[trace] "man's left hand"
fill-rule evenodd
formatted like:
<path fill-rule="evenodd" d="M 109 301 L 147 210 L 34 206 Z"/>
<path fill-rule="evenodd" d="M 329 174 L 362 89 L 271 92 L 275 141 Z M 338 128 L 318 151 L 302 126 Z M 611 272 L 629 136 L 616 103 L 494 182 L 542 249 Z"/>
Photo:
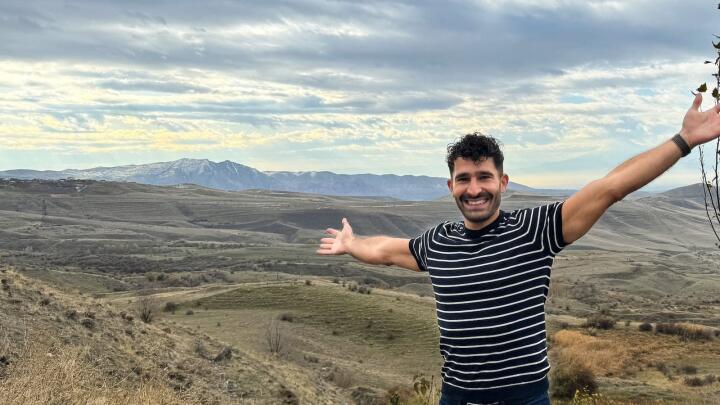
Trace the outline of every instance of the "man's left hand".
<path fill-rule="evenodd" d="M 680 134 L 692 149 L 695 146 L 700 145 L 717 138 L 720 137 L 720 104 L 704 112 L 699 111 L 702 103 L 702 94 L 698 93 L 695 98 L 690 108 L 685 115 Z"/>

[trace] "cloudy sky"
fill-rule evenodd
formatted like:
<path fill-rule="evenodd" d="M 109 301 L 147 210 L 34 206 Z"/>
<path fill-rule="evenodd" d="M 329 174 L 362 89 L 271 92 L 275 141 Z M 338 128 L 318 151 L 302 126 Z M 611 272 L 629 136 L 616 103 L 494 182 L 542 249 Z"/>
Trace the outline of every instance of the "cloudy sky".
<path fill-rule="evenodd" d="M 507 171 L 513 181 L 537 187 L 578 187 L 604 174 L 622 161 L 674 135 L 691 100 L 690 90 L 711 79 L 712 67 L 701 62 L 714 56 L 711 41 L 720 21 L 716 1 L 634 0 L 584 0 L 326 1 L 316 0 L 216 1 L 2 0 L 0 10 L 0 170 L 18 168 L 47 169 L 84 168 L 174 160 L 182 157 L 230 160 L 264 170 L 328 170 L 340 173 L 385 173 L 447 176 L 444 156 L 446 145 L 466 132 L 482 131 L 503 141 Z M 665 188 L 699 181 L 699 167 L 696 150 L 652 186 Z"/>

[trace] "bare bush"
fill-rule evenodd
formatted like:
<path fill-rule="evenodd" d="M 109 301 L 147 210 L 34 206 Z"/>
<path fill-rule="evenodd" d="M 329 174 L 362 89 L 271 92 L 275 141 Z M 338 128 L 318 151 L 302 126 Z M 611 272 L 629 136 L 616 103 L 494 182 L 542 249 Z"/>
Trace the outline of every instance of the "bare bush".
<path fill-rule="evenodd" d="M 551 370 L 551 392 L 554 397 L 565 399 L 571 399 L 575 396 L 576 392 L 586 392 L 590 394 L 596 392 L 598 387 L 594 373 L 584 364 L 571 358 L 562 358 Z"/>
<path fill-rule="evenodd" d="M 681 367 L 681 371 L 686 374 L 696 374 L 697 372 L 697 367 L 692 365 L 685 365 Z"/>
<path fill-rule="evenodd" d="M 150 323 L 153 321 L 155 313 L 155 303 L 153 298 L 149 296 L 142 296 L 137 302 L 137 307 L 140 319 L 146 323 Z"/>
<path fill-rule="evenodd" d="M 325 377 L 330 381 L 331 381 L 337 386 L 341 388 L 349 388 L 353 383 L 353 377 L 350 371 L 336 367 L 333 367 L 329 374 Z"/>
<path fill-rule="evenodd" d="M 653 329 L 653 327 L 651 323 L 645 322 L 643 323 L 641 323 L 638 328 L 640 332 L 641 331 L 646 332 L 651 332 Z"/>
<path fill-rule="evenodd" d="M 175 312 L 178 308 L 178 304 L 174 302 L 170 301 L 171 302 L 166 302 L 165 306 L 163 307 L 163 311 L 166 312 L 168 312 L 175 313 Z"/>
<path fill-rule="evenodd" d="M 713 340 L 715 336 L 713 329 L 705 326 L 686 323 L 658 323 L 655 327 L 655 331 L 659 333 L 678 336 L 685 340 Z"/>
<path fill-rule="evenodd" d="M 699 377 L 687 377 L 683 379 L 683 383 L 688 386 L 695 387 L 699 387 L 705 385 L 705 380 Z"/>
<path fill-rule="evenodd" d="M 199 357 L 204 358 L 209 358 L 209 353 L 206 348 L 202 340 L 196 340 L 194 344 L 194 351 Z"/>
<path fill-rule="evenodd" d="M 607 330 L 609 329 L 613 329 L 616 321 L 607 312 L 601 311 L 600 313 L 589 316 L 584 326 L 587 327 L 593 327 L 599 329 L 603 329 Z"/>
<path fill-rule="evenodd" d="M 283 349 L 283 342 L 284 338 L 281 324 L 279 320 L 273 318 L 270 322 L 267 329 L 266 334 L 266 340 L 268 347 L 270 353 L 274 355 L 279 355 Z"/>
<path fill-rule="evenodd" d="M 295 318 L 295 316 L 291 313 L 283 313 L 278 316 L 278 319 L 285 322 L 290 322 L 290 323 L 294 322 Z"/>
<path fill-rule="evenodd" d="M 232 348 L 228 346 L 224 347 L 221 352 L 213 358 L 214 363 L 215 362 L 222 362 L 228 360 L 228 361 L 232 359 Z"/>

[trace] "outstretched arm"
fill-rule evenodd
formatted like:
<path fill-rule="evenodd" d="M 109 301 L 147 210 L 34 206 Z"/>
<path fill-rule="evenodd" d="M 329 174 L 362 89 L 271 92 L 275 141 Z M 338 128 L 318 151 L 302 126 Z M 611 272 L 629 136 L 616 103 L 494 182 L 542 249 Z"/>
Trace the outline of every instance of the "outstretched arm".
<path fill-rule="evenodd" d="M 607 209 L 616 202 L 647 184 L 673 166 L 682 156 L 681 151 L 675 143 L 669 140 L 662 144 L 638 155 L 624 162 L 602 178 L 590 183 L 566 200 L 562 207 L 563 236 L 567 244 L 572 243 L 586 233 Z M 698 93 L 684 118 L 680 134 L 690 148 L 720 137 L 720 108 L 717 106 L 705 112 L 699 110 L 703 97 Z"/>
<path fill-rule="evenodd" d="M 342 219 L 343 228 L 339 231 L 329 227 L 326 232 L 334 237 L 328 238 L 322 238 L 320 247 L 315 253 L 323 255 L 337 255 L 348 254 L 365 263 L 373 264 L 393 265 L 416 271 L 420 270 L 409 248 L 409 240 L 384 236 L 379 236 L 364 238 L 355 237 L 347 219 Z"/>

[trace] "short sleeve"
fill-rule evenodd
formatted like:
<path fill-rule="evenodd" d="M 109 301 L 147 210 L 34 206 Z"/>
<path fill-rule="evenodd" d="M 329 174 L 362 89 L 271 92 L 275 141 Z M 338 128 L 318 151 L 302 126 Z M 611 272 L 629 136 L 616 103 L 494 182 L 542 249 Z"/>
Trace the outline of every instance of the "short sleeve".
<path fill-rule="evenodd" d="M 564 201 L 560 202 L 556 202 L 545 206 L 540 207 L 540 211 L 542 223 L 542 229 L 541 227 L 543 245 L 546 251 L 553 256 L 558 254 L 563 249 L 567 246 L 563 237 L 562 228 L 562 209 Z"/>
<path fill-rule="evenodd" d="M 427 271 L 427 248 L 429 244 L 431 236 L 433 232 L 434 228 L 432 228 L 427 230 L 420 235 L 416 237 L 409 240 L 409 246 L 410 250 L 418 265 L 420 271 Z"/>

